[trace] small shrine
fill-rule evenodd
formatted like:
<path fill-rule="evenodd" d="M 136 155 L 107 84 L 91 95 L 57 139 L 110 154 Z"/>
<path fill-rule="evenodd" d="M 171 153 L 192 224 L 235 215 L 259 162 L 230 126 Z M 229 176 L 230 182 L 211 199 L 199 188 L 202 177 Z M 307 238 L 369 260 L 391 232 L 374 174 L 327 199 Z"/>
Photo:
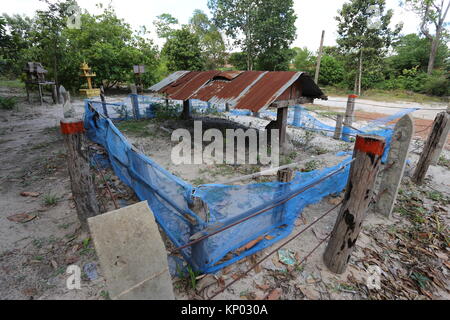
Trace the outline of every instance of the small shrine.
<path fill-rule="evenodd" d="M 37 87 L 38 89 L 41 105 L 43 104 L 44 100 L 44 89 L 47 85 L 51 87 L 52 98 L 54 103 L 56 103 L 58 98 L 57 97 L 57 93 L 55 83 L 54 81 L 46 81 L 45 76 L 48 72 L 42 65 L 40 62 L 27 62 L 23 70 L 26 74 L 25 87 L 27 95 L 27 99 L 29 103 L 31 103 L 30 96 L 30 92 L 32 91 L 32 87 Z"/>
<path fill-rule="evenodd" d="M 100 89 L 92 87 L 92 80 L 91 78 L 96 76 L 96 74 L 91 72 L 91 69 L 85 61 L 81 65 L 80 69 L 82 70 L 82 74 L 79 76 L 86 78 L 87 82 L 87 88 L 85 89 L 81 89 L 79 90 L 82 95 L 84 95 L 89 98 L 92 97 L 99 96 L 100 94 Z"/>

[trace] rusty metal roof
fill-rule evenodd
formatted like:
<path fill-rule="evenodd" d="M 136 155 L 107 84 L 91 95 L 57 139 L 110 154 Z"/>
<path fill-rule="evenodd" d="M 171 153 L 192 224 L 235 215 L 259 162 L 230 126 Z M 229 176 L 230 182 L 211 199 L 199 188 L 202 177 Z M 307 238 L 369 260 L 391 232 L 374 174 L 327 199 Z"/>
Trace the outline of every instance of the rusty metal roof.
<path fill-rule="evenodd" d="M 301 88 L 303 96 L 315 98 L 320 98 L 324 96 L 323 92 L 320 89 L 308 75 L 301 72 L 287 71 L 276 71 L 272 72 L 264 71 L 226 71 L 224 72 L 213 70 L 211 71 L 180 71 L 170 75 L 159 83 L 150 88 L 151 91 L 167 95 L 170 99 L 181 100 L 196 99 L 209 102 L 215 104 L 221 104 L 228 103 L 231 108 L 242 109 L 246 109 L 256 112 L 266 108 L 281 96 L 286 97 L 286 92 L 294 83 Z"/>

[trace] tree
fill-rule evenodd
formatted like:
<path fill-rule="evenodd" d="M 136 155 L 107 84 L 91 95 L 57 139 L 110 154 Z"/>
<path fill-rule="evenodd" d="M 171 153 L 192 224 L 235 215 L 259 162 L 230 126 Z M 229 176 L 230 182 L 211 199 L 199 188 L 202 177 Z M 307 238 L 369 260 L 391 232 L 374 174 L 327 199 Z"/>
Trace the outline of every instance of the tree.
<path fill-rule="evenodd" d="M 354 78 L 354 89 L 357 94 L 361 93 L 363 70 L 371 74 L 376 73 L 375 66 L 379 65 L 380 59 L 385 56 L 393 41 L 400 31 L 402 26 L 398 24 L 395 29 L 391 30 L 389 26 L 393 13 L 392 9 L 385 12 L 385 0 L 352 0 L 348 3 L 345 3 L 336 18 L 338 22 L 338 35 L 337 42 L 340 49 L 346 57 L 348 70 L 358 70 L 358 72 L 353 72 Z"/>
<path fill-rule="evenodd" d="M 202 70 L 204 67 L 200 45 L 200 41 L 198 36 L 190 31 L 188 27 L 184 26 L 181 30 L 175 30 L 162 49 L 162 54 L 167 62 L 167 68 L 169 72 L 181 70 Z"/>
<path fill-rule="evenodd" d="M 309 51 L 306 47 L 302 48 L 294 47 L 293 50 L 295 53 L 295 55 L 292 60 L 292 63 L 295 69 L 295 70 L 307 72 L 311 74 L 313 73 L 315 68 L 316 58 L 313 53 L 314 52 Z"/>
<path fill-rule="evenodd" d="M 198 36 L 203 58 L 205 62 L 206 69 L 215 69 L 224 64 L 226 55 L 225 50 L 225 45 L 222 36 L 215 25 L 211 22 L 206 14 L 200 10 L 195 10 L 192 17 L 190 18 L 189 22 L 192 32 Z"/>
<path fill-rule="evenodd" d="M 168 38 L 172 35 L 175 30 L 173 26 L 178 24 L 178 20 L 170 14 L 168 13 L 164 13 L 158 16 L 157 15 L 157 19 L 153 21 L 154 27 L 155 25 L 156 32 L 159 38 Z"/>
<path fill-rule="evenodd" d="M 334 57 L 329 55 L 323 55 L 321 62 L 321 68 L 320 72 L 319 83 L 323 85 L 336 85 L 342 82 L 344 78 L 344 74 L 345 72 L 343 63 Z"/>
<path fill-rule="evenodd" d="M 271 70 L 286 69 L 291 56 L 291 52 L 289 46 L 295 38 L 295 24 L 296 17 L 293 8 L 293 0 L 208 0 L 208 6 L 212 12 L 214 24 L 220 29 L 224 31 L 226 35 L 232 38 L 235 44 L 239 46 L 242 52 L 246 52 L 247 70 L 252 70 L 256 67 Z"/>
<path fill-rule="evenodd" d="M 419 66 L 419 70 L 426 72 L 428 67 L 430 48 L 431 50 L 431 44 L 426 37 L 421 37 L 416 34 L 409 34 L 400 38 L 393 47 L 394 51 L 394 55 L 388 58 L 389 65 L 394 69 L 395 74 L 401 74 L 405 70 L 409 70 Z M 445 66 L 446 59 L 449 59 L 449 51 L 447 45 L 441 40 L 437 50 L 434 64 L 436 68 L 441 68 Z"/>
<path fill-rule="evenodd" d="M 421 32 L 431 43 L 429 58 L 427 69 L 427 74 L 431 75 L 435 65 L 435 61 L 443 31 L 445 28 L 445 20 L 450 8 L 450 0 L 446 1 L 442 0 L 405 0 L 405 4 L 418 14 L 421 18 L 421 23 L 420 28 Z M 435 31 L 434 37 L 430 32 L 429 27 L 430 25 L 434 25 Z"/>
<path fill-rule="evenodd" d="M 232 53 L 231 53 L 228 59 L 228 63 L 232 65 L 236 70 L 246 70 L 247 66 L 247 62 L 246 53 L 242 52 L 234 52 Z"/>

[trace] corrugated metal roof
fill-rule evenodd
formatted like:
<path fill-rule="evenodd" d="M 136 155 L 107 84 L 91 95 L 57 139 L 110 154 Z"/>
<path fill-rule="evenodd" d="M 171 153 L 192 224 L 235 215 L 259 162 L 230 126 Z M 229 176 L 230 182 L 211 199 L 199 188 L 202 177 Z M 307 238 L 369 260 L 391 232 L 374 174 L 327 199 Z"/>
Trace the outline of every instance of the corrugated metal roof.
<path fill-rule="evenodd" d="M 246 109 L 256 112 L 266 108 L 281 96 L 284 97 L 299 94 L 314 98 L 320 98 L 324 95 L 320 89 L 309 76 L 301 72 L 285 71 L 276 71 L 272 72 L 264 71 L 226 71 L 224 72 L 214 70 L 210 71 L 194 71 L 177 75 L 173 74 L 149 89 L 156 88 L 154 91 L 160 93 L 167 94 L 169 98 L 177 100 L 197 99 L 215 104 L 229 103 L 231 108 Z M 300 87 L 301 90 L 287 90 L 295 83 L 296 88 Z"/>
<path fill-rule="evenodd" d="M 191 71 L 178 71 L 171 74 L 167 77 L 158 83 L 154 85 L 149 88 L 150 91 L 156 92 L 160 90 L 164 87 L 170 84 L 175 81 L 179 78 L 190 72 Z"/>

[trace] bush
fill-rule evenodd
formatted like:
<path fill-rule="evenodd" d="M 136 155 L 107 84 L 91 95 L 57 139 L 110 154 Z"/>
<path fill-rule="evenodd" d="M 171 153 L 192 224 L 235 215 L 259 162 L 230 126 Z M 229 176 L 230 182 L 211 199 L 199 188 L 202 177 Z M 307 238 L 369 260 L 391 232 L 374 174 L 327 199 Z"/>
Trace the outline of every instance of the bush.
<path fill-rule="evenodd" d="M 0 109 L 8 110 L 12 110 L 17 104 L 17 102 L 16 97 L 1 97 L 0 95 Z"/>
<path fill-rule="evenodd" d="M 421 92 L 429 95 L 442 96 L 446 96 L 450 95 L 450 80 L 443 75 L 435 74 L 432 75 L 427 77 L 423 84 Z"/>
<path fill-rule="evenodd" d="M 332 56 L 324 55 L 321 61 L 321 66 L 319 76 L 319 83 L 322 85 L 335 85 L 342 82 L 344 78 L 344 67 L 342 63 Z"/>

